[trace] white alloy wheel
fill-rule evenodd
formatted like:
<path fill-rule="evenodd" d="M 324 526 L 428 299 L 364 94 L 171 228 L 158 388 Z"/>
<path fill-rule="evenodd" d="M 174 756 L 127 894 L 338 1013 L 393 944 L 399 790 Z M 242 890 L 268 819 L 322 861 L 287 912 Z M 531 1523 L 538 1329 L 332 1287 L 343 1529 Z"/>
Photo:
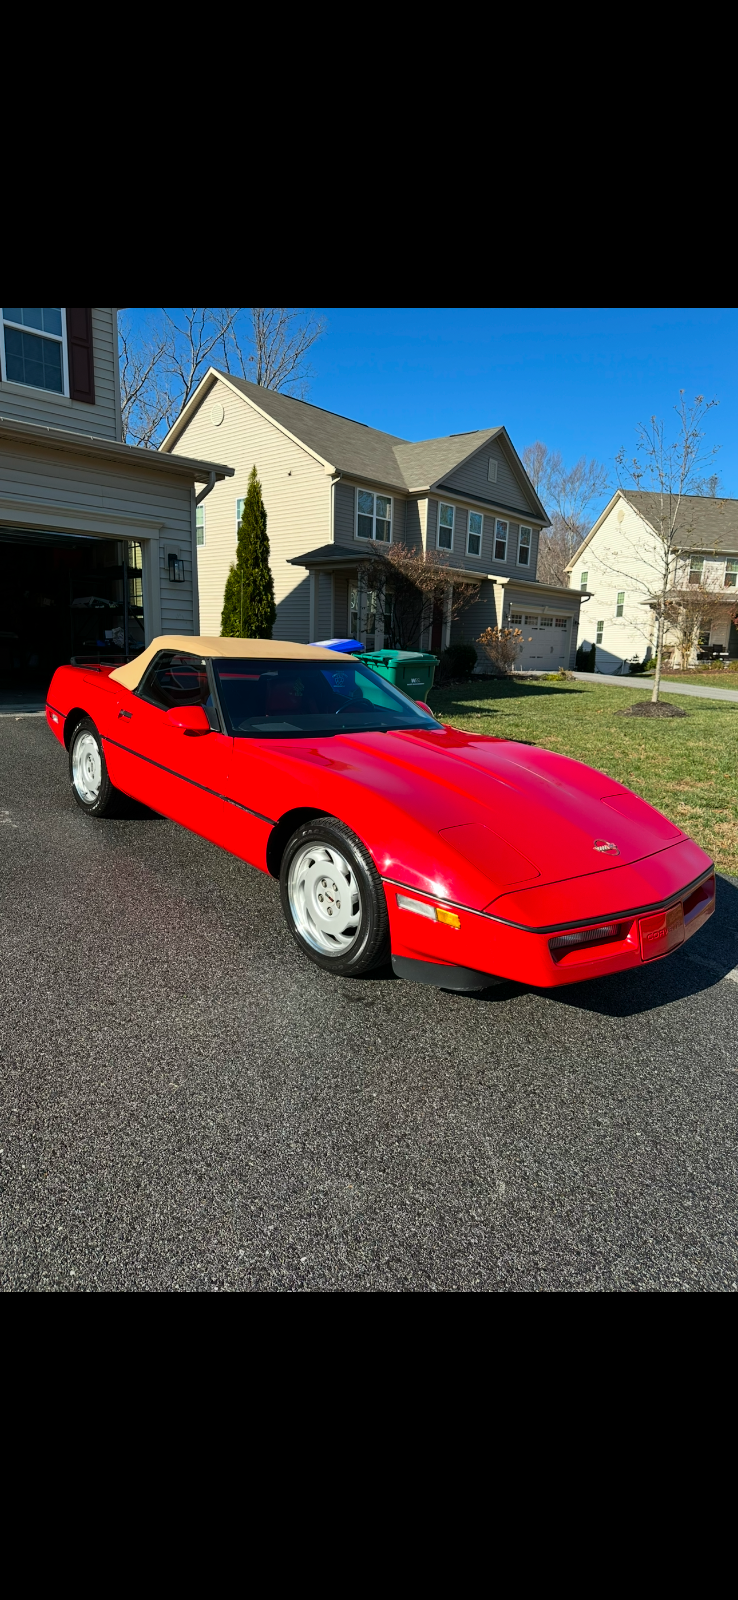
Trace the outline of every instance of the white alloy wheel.
<path fill-rule="evenodd" d="M 102 781 L 102 766 L 99 746 L 93 734 L 85 730 L 75 738 L 72 760 L 72 774 L 74 786 L 81 800 L 87 805 L 93 805 L 99 797 Z"/>
<path fill-rule="evenodd" d="M 355 944 L 360 932 L 362 919 L 362 904 L 358 882 L 350 864 L 334 846 L 316 839 L 297 851 L 289 867 L 288 900 L 295 927 L 308 945 L 320 955 L 345 956 Z"/>

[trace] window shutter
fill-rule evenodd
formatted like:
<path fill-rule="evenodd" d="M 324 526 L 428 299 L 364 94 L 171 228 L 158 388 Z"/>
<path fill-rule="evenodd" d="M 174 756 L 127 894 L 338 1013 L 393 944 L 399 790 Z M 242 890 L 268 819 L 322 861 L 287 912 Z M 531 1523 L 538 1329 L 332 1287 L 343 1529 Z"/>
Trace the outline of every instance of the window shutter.
<path fill-rule="evenodd" d="M 72 400 L 95 404 L 91 308 L 66 308 L 66 316 L 70 395 Z"/>

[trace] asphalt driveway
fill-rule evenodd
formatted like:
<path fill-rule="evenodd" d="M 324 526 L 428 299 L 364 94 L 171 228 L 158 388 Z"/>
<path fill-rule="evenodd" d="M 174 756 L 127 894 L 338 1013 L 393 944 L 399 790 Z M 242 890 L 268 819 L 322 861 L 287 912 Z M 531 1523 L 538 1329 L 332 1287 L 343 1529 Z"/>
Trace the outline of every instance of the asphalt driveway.
<path fill-rule="evenodd" d="M 718 914 L 684 952 L 636 973 L 550 995 L 506 984 L 477 999 L 422 989 L 384 974 L 353 982 L 329 979 L 302 958 L 284 931 L 275 883 L 163 820 L 146 815 L 93 824 L 76 809 L 67 786 L 65 758 L 40 718 L 0 721 L 0 1283 L 5 1290 L 734 1290 L 738 1284 L 738 886 L 720 879 Z"/>

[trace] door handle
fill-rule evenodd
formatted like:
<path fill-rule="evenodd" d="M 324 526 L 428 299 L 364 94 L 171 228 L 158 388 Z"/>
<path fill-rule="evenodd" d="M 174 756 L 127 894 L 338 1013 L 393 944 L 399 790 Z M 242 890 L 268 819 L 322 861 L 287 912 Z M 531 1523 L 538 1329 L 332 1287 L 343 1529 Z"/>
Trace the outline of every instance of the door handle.
<path fill-rule="evenodd" d="M 123 718 L 130 720 L 132 717 L 132 713 L 123 709 L 119 709 L 118 714 L 118 719 Z"/>

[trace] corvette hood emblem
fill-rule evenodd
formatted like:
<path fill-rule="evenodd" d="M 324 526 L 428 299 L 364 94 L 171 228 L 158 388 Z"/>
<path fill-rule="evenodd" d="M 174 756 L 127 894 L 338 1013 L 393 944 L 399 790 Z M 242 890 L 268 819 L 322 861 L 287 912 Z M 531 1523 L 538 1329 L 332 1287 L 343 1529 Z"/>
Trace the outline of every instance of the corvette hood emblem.
<path fill-rule="evenodd" d="M 593 842 L 593 847 L 597 852 L 617 855 L 621 854 L 618 847 L 612 842 L 597 837 Z"/>

